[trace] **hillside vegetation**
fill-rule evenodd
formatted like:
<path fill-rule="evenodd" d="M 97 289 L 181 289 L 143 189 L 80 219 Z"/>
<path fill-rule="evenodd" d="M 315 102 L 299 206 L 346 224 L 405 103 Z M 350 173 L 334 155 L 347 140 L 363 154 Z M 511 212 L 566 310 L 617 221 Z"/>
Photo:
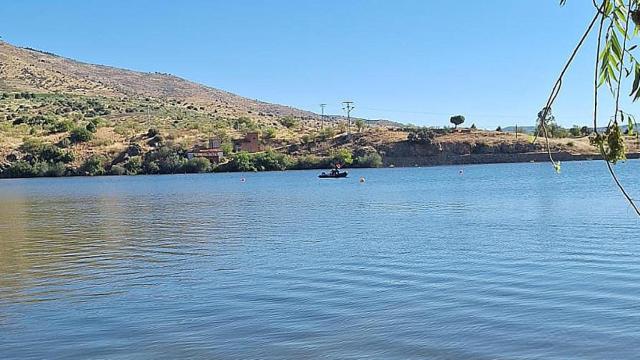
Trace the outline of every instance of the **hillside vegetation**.
<path fill-rule="evenodd" d="M 219 171 L 248 171 L 323 168 L 335 165 L 373 167 L 385 165 L 405 166 L 503 161 L 528 161 L 522 154 L 541 154 L 544 150 L 539 143 L 531 143 L 531 135 L 491 131 L 463 128 L 431 129 L 405 126 L 389 121 L 355 119 L 350 135 L 343 117 L 328 116 L 322 124 L 320 115 L 290 107 L 253 100 L 198 84 L 167 74 L 138 72 L 82 63 L 38 50 L 19 48 L 0 41 L 0 177 L 62 176 L 66 175 L 143 174 Z M 553 152 L 565 152 L 569 158 L 576 154 L 594 155 L 596 151 L 590 144 L 585 131 L 555 127 L 551 147 Z M 223 163 L 217 166 L 202 158 L 187 160 L 187 154 L 194 146 L 206 143 L 209 138 L 220 139 L 225 155 Z M 249 132 L 260 132 L 263 151 L 259 153 L 233 153 L 232 141 L 242 137 Z M 629 151 L 637 153 L 637 142 L 631 141 Z"/>

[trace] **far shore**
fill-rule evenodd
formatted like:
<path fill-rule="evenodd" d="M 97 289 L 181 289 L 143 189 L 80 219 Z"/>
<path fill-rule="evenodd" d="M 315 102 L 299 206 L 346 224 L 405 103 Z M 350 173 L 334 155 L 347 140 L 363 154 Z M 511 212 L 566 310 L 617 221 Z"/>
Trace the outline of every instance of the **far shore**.
<path fill-rule="evenodd" d="M 383 166 L 379 167 L 345 167 L 345 171 L 351 171 L 357 169 L 369 169 L 427 167 L 449 166 L 462 165 L 484 165 L 510 163 L 542 163 L 549 162 L 549 157 L 547 152 L 532 152 L 530 153 L 506 154 L 479 154 L 457 155 L 430 156 L 420 157 L 395 157 L 385 158 Z M 574 154 L 562 151 L 551 153 L 554 160 L 562 162 L 575 161 L 587 161 L 602 160 L 602 156 L 596 153 L 586 154 Z M 166 173 L 164 174 L 152 174 L 122 175 L 108 174 L 96 176 L 86 175 L 77 175 L 26 177 L 4 178 L 0 178 L 0 180 L 37 178 L 59 178 L 82 177 L 104 177 L 137 176 L 176 175 L 184 175 L 189 173 Z M 292 171 L 315 170 L 319 171 L 328 169 L 320 167 L 315 168 L 293 168 L 279 171 L 277 170 L 255 171 L 253 172 L 273 172 Z M 635 152 L 627 154 L 627 160 L 640 159 L 640 153 Z M 245 171 L 213 171 L 209 172 L 204 172 L 199 174 L 212 173 L 250 173 Z"/>

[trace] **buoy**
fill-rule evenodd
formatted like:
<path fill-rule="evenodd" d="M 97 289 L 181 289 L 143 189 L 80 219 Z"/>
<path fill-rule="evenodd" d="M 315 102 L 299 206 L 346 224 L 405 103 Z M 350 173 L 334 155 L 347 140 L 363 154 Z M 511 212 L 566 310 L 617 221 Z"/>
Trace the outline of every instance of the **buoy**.
<path fill-rule="evenodd" d="M 459 175 L 463 175 L 464 174 L 464 170 L 462 169 L 459 170 Z"/>
<path fill-rule="evenodd" d="M 360 177 L 359 182 L 361 183 L 365 183 L 365 178 L 364 177 Z"/>
<path fill-rule="evenodd" d="M 245 182 L 247 180 L 243 177 L 241 177 L 240 181 L 243 182 Z"/>

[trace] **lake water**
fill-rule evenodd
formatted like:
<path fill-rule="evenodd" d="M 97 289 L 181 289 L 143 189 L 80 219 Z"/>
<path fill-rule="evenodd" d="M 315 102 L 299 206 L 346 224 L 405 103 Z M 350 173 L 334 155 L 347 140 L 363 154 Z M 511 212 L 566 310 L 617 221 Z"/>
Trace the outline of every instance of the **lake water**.
<path fill-rule="evenodd" d="M 0 180 L 0 359 L 45 358 L 173 359 L 178 358 L 241 359 L 348 359 L 371 358 L 398 359 L 570 359 L 610 359 L 637 358 L 640 346 L 640 223 L 614 186 L 602 162 L 565 163 L 559 176 L 548 164 L 508 164 L 464 167 L 464 176 L 457 167 L 351 170 L 351 177 L 343 180 L 318 180 L 315 171 L 231 174 L 8 180 Z M 616 167 L 631 192 L 640 198 L 640 161 Z"/>

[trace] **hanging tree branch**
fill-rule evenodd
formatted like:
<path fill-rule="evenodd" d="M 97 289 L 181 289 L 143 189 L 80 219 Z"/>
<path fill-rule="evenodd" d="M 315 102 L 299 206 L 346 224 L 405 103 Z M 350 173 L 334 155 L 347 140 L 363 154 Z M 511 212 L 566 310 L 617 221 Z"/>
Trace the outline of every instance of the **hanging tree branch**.
<path fill-rule="evenodd" d="M 554 167 L 559 171 L 559 163 L 555 161 L 552 156 L 546 126 L 546 120 L 550 115 L 552 106 L 559 93 L 564 75 L 594 26 L 599 21 L 599 27 L 597 39 L 597 49 L 595 65 L 593 120 L 594 135 L 590 140 L 599 150 L 616 185 L 620 190 L 637 215 L 640 216 L 640 210 L 633 199 L 626 190 L 618 178 L 612 166 L 618 162 L 626 160 L 626 153 L 625 140 L 619 125 L 619 120 L 624 121 L 626 115 L 630 135 L 635 125 L 635 119 L 630 115 L 623 112 L 620 108 L 620 97 L 622 81 L 626 69 L 626 78 L 630 76 L 633 69 L 634 77 L 631 94 L 634 101 L 640 99 L 640 64 L 631 53 L 637 45 L 627 48 L 629 40 L 638 34 L 638 27 L 640 23 L 640 11 L 638 7 L 640 0 L 628 0 L 628 5 L 622 0 L 603 0 L 600 6 L 596 5 L 596 0 L 592 0 L 597 12 L 567 62 L 553 88 L 546 105 L 538 115 L 538 119 L 546 140 L 547 152 Z M 597 124 L 598 110 L 598 88 L 606 83 L 615 97 L 615 108 L 613 117 L 609 122 L 604 133 L 599 133 Z M 602 39 L 604 26 L 608 20 L 606 38 L 602 49 Z M 631 18 L 637 26 L 630 36 L 630 22 Z M 626 56 L 629 58 L 630 68 L 625 67 Z M 622 45 L 619 40 L 619 34 L 623 37 Z M 565 4 L 567 0 L 560 0 L 561 5 Z"/>

